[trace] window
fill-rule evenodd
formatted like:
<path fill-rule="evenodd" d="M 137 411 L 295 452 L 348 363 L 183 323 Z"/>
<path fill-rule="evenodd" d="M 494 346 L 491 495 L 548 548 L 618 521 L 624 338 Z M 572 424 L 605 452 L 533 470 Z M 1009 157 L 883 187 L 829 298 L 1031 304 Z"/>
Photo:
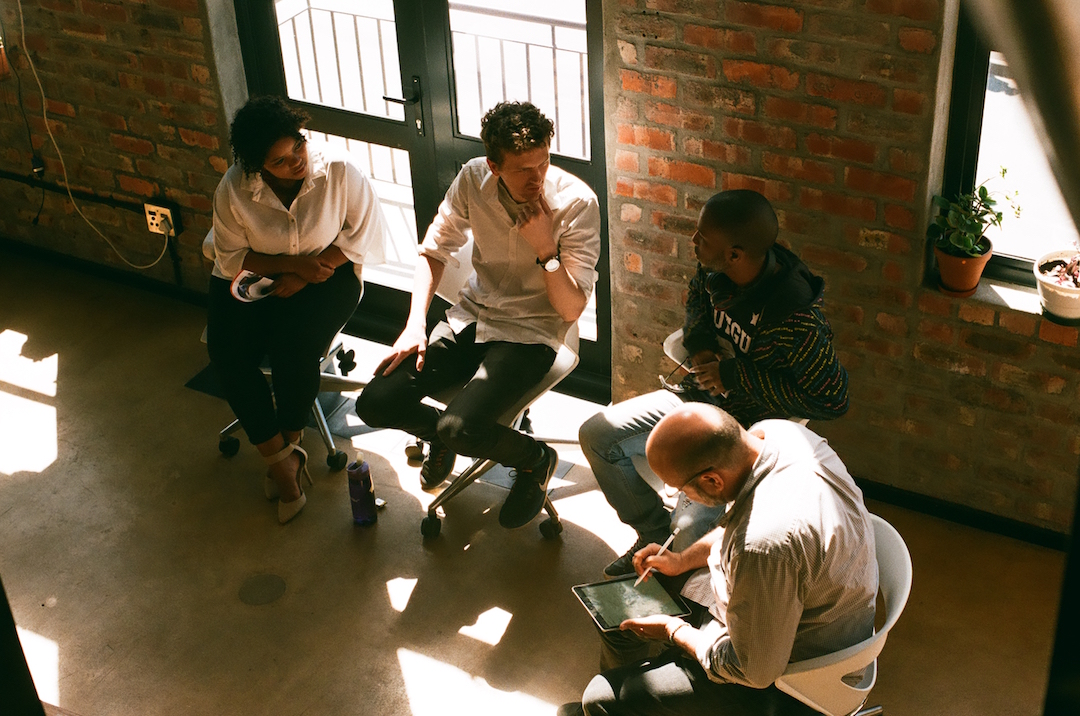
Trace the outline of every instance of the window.
<path fill-rule="evenodd" d="M 985 272 L 986 276 L 1031 286 L 1035 285 L 1032 263 L 1047 252 L 1076 245 L 1080 237 L 1062 198 L 1004 56 L 982 44 L 966 14 L 962 11 L 958 33 L 945 176 L 943 192 L 947 197 L 970 190 L 987 179 L 987 187 L 998 195 L 1004 219 L 1002 228 L 991 227 L 987 234 L 994 247 L 994 254 Z M 1013 214 L 1004 196 L 1015 193 L 1015 203 L 1022 209 L 1019 218 Z M 1008 171 L 1003 179 L 999 174 L 1001 166 Z"/>

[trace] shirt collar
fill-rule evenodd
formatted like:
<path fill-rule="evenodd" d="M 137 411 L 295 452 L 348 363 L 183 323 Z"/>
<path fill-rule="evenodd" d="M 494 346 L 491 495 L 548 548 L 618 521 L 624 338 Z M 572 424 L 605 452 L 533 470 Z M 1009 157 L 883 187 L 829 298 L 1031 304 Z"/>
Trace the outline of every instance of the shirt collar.
<path fill-rule="evenodd" d="M 499 202 L 498 195 L 499 179 L 489 168 L 488 173 L 481 182 L 480 186 L 480 190 L 483 196 L 490 202 Z M 558 171 L 555 166 L 550 166 L 545 176 L 544 189 L 544 196 L 551 208 L 555 208 L 554 200 L 557 193 L 557 187 L 555 179 L 553 179 L 552 173 Z"/>
<path fill-rule="evenodd" d="M 316 180 L 325 177 L 327 173 L 327 161 L 321 149 L 309 142 L 308 149 L 309 170 L 303 181 L 301 188 L 297 195 L 297 199 L 312 189 L 315 185 Z M 243 171 L 240 182 L 240 189 L 252 192 L 252 200 L 257 203 L 264 203 L 262 199 L 264 194 L 268 197 L 275 196 L 262 177 L 260 172 L 249 174 Z"/>
<path fill-rule="evenodd" d="M 777 462 L 778 455 L 766 438 L 761 450 L 752 468 L 751 472 L 733 501 L 727 504 L 727 508 L 724 514 L 718 521 L 717 525 L 722 527 L 727 525 L 735 511 L 749 501 L 754 491 L 763 478 L 773 470 Z"/>

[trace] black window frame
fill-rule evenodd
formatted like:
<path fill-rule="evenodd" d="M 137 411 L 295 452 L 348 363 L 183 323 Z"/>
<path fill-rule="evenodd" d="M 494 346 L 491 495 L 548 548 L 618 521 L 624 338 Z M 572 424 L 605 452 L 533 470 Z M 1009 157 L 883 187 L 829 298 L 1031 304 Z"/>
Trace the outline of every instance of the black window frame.
<path fill-rule="evenodd" d="M 985 102 L 986 88 L 989 73 L 991 48 L 979 35 L 963 4 L 959 14 L 944 168 L 941 195 L 951 197 L 974 191 Z M 993 254 L 985 268 L 982 276 L 1008 283 L 1034 288 L 1037 284 L 1033 272 L 1034 261 Z"/>

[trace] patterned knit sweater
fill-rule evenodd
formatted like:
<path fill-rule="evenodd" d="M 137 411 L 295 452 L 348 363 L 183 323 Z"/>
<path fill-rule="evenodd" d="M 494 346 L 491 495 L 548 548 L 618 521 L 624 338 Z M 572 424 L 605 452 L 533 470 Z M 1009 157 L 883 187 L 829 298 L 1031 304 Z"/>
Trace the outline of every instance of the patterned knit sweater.
<path fill-rule="evenodd" d="M 792 417 L 825 420 L 841 417 L 848 409 L 847 376 L 833 349 L 831 328 L 821 309 L 824 281 L 813 273 L 790 251 L 776 244 L 771 250 L 760 279 L 742 289 L 721 273 L 707 271 L 700 266 L 690 285 L 683 344 L 691 355 L 705 349 L 720 355 L 720 376 L 728 395 L 714 397 L 696 387 L 691 376 L 683 382 L 692 400 L 717 404 L 746 426 L 763 419 Z"/>

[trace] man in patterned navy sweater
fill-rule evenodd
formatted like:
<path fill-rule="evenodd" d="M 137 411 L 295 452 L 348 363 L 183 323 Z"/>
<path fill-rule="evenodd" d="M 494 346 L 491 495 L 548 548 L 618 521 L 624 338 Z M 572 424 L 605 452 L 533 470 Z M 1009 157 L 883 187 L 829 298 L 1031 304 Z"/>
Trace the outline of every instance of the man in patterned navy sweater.
<path fill-rule="evenodd" d="M 656 491 L 639 475 L 631 458 L 643 454 L 648 435 L 662 417 L 687 401 L 710 402 L 734 416 L 744 427 L 766 418 L 803 418 L 822 420 L 837 418 L 847 412 L 847 374 L 834 353 L 831 328 L 820 309 L 824 284 L 790 251 L 776 244 L 779 222 L 767 198 L 751 190 L 732 190 L 713 195 L 702 209 L 693 241 L 699 268 L 689 287 L 683 343 L 688 353 L 689 374 L 679 387 L 652 392 L 609 407 L 586 421 L 580 429 L 581 446 L 606 497 L 623 522 L 635 528 L 639 537 L 630 550 L 607 566 L 604 573 L 611 577 L 633 573 L 632 555 L 650 543 L 662 542 L 671 530 L 672 518 Z M 687 545 L 710 528 L 724 508 L 690 508 L 681 515 L 679 541 Z"/>

